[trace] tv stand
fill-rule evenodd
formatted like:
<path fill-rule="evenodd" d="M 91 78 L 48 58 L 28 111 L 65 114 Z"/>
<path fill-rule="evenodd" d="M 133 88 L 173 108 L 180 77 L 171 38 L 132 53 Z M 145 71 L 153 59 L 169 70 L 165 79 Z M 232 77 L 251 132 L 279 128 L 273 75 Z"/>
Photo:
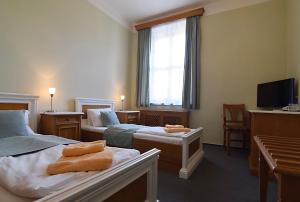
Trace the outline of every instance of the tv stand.
<path fill-rule="evenodd" d="M 269 111 L 265 110 L 249 110 L 251 117 L 251 143 L 249 161 L 249 165 L 251 173 L 257 175 L 258 171 L 259 162 L 258 164 L 259 152 L 258 147 L 254 141 L 253 137 L 259 135 L 271 136 L 290 137 L 296 137 L 300 138 L 300 112 L 293 112 L 278 110 Z"/>

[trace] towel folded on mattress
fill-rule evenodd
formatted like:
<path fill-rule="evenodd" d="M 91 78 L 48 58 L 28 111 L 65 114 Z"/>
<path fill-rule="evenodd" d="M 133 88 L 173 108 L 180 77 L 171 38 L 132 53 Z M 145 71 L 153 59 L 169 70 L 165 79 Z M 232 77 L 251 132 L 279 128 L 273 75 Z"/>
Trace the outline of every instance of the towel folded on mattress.
<path fill-rule="evenodd" d="M 81 156 L 71 157 L 66 157 L 62 156 L 59 160 L 54 163 L 49 164 L 47 170 L 48 175 L 62 174 L 60 173 L 75 172 L 94 171 L 98 171 L 107 169 L 111 167 L 113 155 L 111 151 L 104 149 L 104 151 L 95 153 L 86 154 Z"/>
<path fill-rule="evenodd" d="M 182 125 L 173 125 L 167 124 L 166 123 L 165 128 L 184 128 L 184 126 Z"/>
<path fill-rule="evenodd" d="M 192 130 L 189 128 L 166 128 L 165 126 L 164 130 L 168 133 L 172 133 L 185 132 L 189 132 Z"/>
<path fill-rule="evenodd" d="M 106 145 L 106 144 L 105 140 L 98 140 L 100 141 L 88 142 L 84 142 L 76 144 L 69 145 L 64 148 L 63 151 L 63 156 L 66 157 L 79 156 L 87 154 L 99 152 L 103 151 Z"/>

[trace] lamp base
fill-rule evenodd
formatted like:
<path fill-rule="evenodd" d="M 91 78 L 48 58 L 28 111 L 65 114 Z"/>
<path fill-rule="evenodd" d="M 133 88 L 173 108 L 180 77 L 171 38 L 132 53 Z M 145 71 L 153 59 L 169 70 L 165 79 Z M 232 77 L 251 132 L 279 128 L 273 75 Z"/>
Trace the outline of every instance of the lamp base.
<path fill-rule="evenodd" d="M 56 112 L 53 110 L 48 110 L 45 112 Z"/>

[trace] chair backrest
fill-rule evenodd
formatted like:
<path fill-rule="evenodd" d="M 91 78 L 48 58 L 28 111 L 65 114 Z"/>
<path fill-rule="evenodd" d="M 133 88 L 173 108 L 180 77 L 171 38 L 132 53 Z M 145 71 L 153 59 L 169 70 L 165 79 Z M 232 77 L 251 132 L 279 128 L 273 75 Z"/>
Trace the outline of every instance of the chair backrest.
<path fill-rule="evenodd" d="M 235 125 L 233 124 L 245 125 L 245 127 L 248 123 L 247 122 L 247 118 L 245 104 L 223 104 L 223 111 L 224 127 L 227 125 Z"/>

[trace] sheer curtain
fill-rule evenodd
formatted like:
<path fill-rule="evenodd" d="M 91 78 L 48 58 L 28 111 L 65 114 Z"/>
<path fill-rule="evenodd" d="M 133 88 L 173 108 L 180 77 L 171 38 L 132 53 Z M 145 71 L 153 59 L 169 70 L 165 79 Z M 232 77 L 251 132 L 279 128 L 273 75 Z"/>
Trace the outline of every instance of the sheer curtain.
<path fill-rule="evenodd" d="M 182 19 L 170 23 L 157 26 L 152 28 L 151 35 L 150 73 L 149 78 L 149 98 L 151 104 L 182 105 L 183 80 L 184 68 L 185 47 L 186 23 L 186 19 Z"/>

